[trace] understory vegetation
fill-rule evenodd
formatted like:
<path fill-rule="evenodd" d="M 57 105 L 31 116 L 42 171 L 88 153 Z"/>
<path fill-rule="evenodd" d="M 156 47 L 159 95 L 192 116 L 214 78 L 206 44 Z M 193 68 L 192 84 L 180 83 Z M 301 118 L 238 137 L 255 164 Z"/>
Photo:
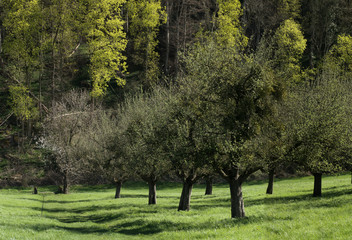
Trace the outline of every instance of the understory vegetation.
<path fill-rule="evenodd" d="M 352 193 L 349 175 L 325 176 L 323 182 L 323 198 L 315 198 L 311 196 L 313 177 L 307 177 L 277 180 L 275 195 L 265 195 L 266 183 L 259 181 L 245 182 L 243 188 L 246 207 L 249 218 L 231 219 L 228 213 L 230 193 L 226 184 L 214 184 L 213 195 L 204 195 L 205 186 L 201 184 L 194 185 L 192 211 L 188 212 L 176 212 L 181 184 L 173 183 L 163 183 L 159 184 L 158 205 L 147 205 L 148 191 L 147 185 L 143 183 L 127 183 L 121 194 L 121 199 L 113 199 L 114 187 L 106 185 L 92 186 L 73 186 L 70 195 L 54 195 L 52 192 L 56 187 L 45 187 L 39 188 L 39 195 L 32 195 L 32 189 L 26 188 L 12 188 L 0 190 L 0 212 L 2 216 L 0 220 L 0 239 L 141 239 L 294 239 L 350 239 L 352 232 L 350 225 L 352 218 Z"/>

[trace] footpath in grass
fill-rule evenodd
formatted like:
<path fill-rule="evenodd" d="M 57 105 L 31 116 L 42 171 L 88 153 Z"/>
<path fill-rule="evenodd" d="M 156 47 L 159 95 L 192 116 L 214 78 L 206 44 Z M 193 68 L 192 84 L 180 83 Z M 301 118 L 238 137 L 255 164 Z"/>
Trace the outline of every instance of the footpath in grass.
<path fill-rule="evenodd" d="M 265 195 L 266 182 L 250 182 L 245 184 L 243 188 L 246 213 L 248 217 L 243 219 L 230 219 L 230 199 L 228 186 L 224 184 L 215 185 L 211 196 L 204 196 L 205 186 L 199 185 L 195 186 L 192 196 L 190 212 L 178 212 L 177 208 L 181 189 L 181 184 L 168 183 L 158 184 L 158 203 L 154 206 L 148 206 L 148 185 L 132 183 L 126 185 L 122 190 L 122 198 L 114 199 L 114 190 L 111 186 L 79 187 L 74 187 L 69 195 L 53 195 L 54 188 L 39 188 L 41 194 L 35 195 L 31 194 L 32 189 L 0 189 L 0 239 L 137 239 L 345 239 L 352 239 L 352 187 L 351 180 L 349 175 L 323 177 L 323 198 L 312 198 L 313 177 L 309 177 L 281 180 L 275 182 L 273 195 Z"/>

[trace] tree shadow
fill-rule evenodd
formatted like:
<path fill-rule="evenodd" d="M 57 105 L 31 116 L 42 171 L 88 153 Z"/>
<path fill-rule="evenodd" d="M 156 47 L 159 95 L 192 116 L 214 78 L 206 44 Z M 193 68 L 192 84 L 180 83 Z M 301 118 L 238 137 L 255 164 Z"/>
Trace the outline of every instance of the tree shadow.
<path fill-rule="evenodd" d="M 264 222 L 287 221 L 291 221 L 293 217 L 281 217 L 266 215 L 252 216 L 239 219 L 231 219 L 229 215 L 228 218 L 216 221 L 210 222 L 206 219 L 195 222 L 166 220 L 162 218 L 155 220 L 150 220 L 149 217 L 155 214 L 160 214 L 173 208 L 176 212 L 177 206 L 171 204 L 167 205 L 148 206 L 145 204 L 115 201 L 115 203 L 99 205 L 99 201 L 103 199 L 84 199 L 75 201 L 48 200 L 44 203 L 63 203 L 62 208 L 56 206 L 52 208 L 45 205 L 43 210 L 48 216 L 44 215 L 46 218 L 55 220 L 61 223 L 60 225 L 42 223 L 25 225 L 24 228 L 30 228 L 37 231 L 45 231 L 49 229 L 61 229 L 82 234 L 101 233 L 118 233 L 126 235 L 150 235 L 157 234 L 161 232 L 184 231 L 198 230 L 196 231 L 208 230 L 216 228 L 225 228 Z M 324 208 L 340 206 L 346 204 L 350 204 L 349 199 L 340 198 L 338 197 L 352 193 L 352 189 L 337 187 L 323 188 L 323 198 L 314 198 L 311 193 L 307 194 L 303 193 L 293 196 L 267 196 L 264 194 L 258 198 L 245 197 L 244 202 L 246 207 L 257 205 L 271 206 L 277 204 L 299 203 L 299 208 Z M 229 207 L 231 203 L 229 195 L 223 196 L 214 194 L 210 196 L 198 195 L 192 196 L 191 205 L 191 209 L 204 211 L 207 209 Z M 126 198 L 147 198 L 147 195 L 139 194 L 125 194 Z M 82 206 L 74 206 L 80 202 L 96 202 L 96 205 Z M 42 202 L 41 198 L 30 197 L 22 199 Z M 39 207 L 25 207 L 41 212 L 43 208 Z M 171 196 L 160 196 L 159 198 L 175 199 L 179 197 Z M 81 223 L 94 223 L 83 227 Z M 297 208 L 296 204 L 287 207 Z M 178 214 L 182 216 L 182 211 Z M 109 227 L 110 223 L 114 225 Z"/>
<path fill-rule="evenodd" d="M 83 216 L 82 215 L 78 215 L 66 217 L 49 217 L 49 218 L 55 219 L 63 223 L 73 223 L 88 222 L 101 223 L 105 223 L 110 222 L 115 220 L 119 220 L 129 217 L 124 213 L 104 213 L 102 214 L 95 214 Z"/>
<path fill-rule="evenodd" d="M 71 190 L 75 193 L 80 192 L 84 193 L 85 192 L 105 192 L 114 191 L 115 187 L 115 186 L 107 184 L 108 185 L 86 185 L 81 185 L 73 186 Z"/>
<path fill-rule="evenodd" d="M 246 206 L 259 205 L 263 204 L 267 205 L 286 204 L 296 202 L 302 204 L 301 202 L 305 202 L 304 206 L 308 208 L 332 207 L 336 207 L 338 201 L 340 206 L 343 204 L 348 204 L 350 200 L 336 199 L 336 198 L 341 196 L 346 195 L 352 194 L 352 189 L 340 189 L 342 190 L 325 191 L 325 193 L 323 189 L 322 197 L 312 197 L 312 193 L 308 194 L 303 194 L 292 196 L 267 196 L 266 198 L 256 199 L 246 199 L 245 202 Z M 328 201 L 334 199 L 334 201 Z"/>
<path fill-rule="evenodd" d="M 293 219 L 291 217 L 279 218 L 281 217 L 261 216 L 256 216 L 237 219 L 224 219 L 210 223 L 208 221 L 198 222 L 176 222 L 169 220 L 152 220 L 129 218 L 128 212 L 121 213 L 111 213 L 107 214 L 105 213 L 87 216 L 83 216 L 53 217 L 48 218 L 56 220 L 65 224 L 64 226 L 51 223 L 30 223 L 23 226 L 23 228 L 27 228 L 36 231 L 47 231 L 51 229 L 60 229 L 81 234 L 108 233 L 113 233 L 113 232 L 131 236 L 136 235 L 153 235 L 161 232 L 186 231 L 197 229 L 197 231 L 218 228 L 225 228 L 270 221 L 270 222 L 277 221 L 288 221 Z M 86 222 L 92 222 L 96 224 L 84 227 L 71 225 L 75 223 L 84 223 Z M 124 222 L 110 227 L 109 227 L 104 223 L 120 220 Z M 155 214 L 155 212 L 146 211 L 144 212 L 140 211 L 139 214 Z M 12 226 L 10 223 L 5 223 L 6 226 Z"/>
<path fill-rule="evenodd" d="M 187 222 L 183 223 L 177 223 L 170 221 L 165 220 L 163 221 L 152 221 L 138 220 L 130 221 L 126 223 L 119 225 L 114 226 L 113 229 L 114 231 L 128 235 L 146 235 L 155 234 L 161 232 L 184 231 L 189 231 L 193 229 L 197 229 L 199 231 L 207 230 L 207 229 L 235 227 L 240 225 L 255 224 L 261 222 L 268 221 L 272 222 L 281 220 L 289 221 L 293 219 L 290 217 L 280 218 L 276 217 L 262 216 L 255 216 L 251 217 L 233 219 L 229 218 L 214 222 L 211 224 L 207 221 L 199 223 L 198 222 L 192 223 Z"/>
<path fill-rule="evenodd" d="M 81 234 L 86 234 L 103 233 L 110 232 L 110 230 L 102 227 L 98 225 L 98 226 L 81 227 L 65 226 L 60 226 L 55 224 L 41 223 L 38 223 L 34 224 L 26 224 L 23 228 L 31 229 L 38 232 L 45 231 L 47 231 L 51 229 L 60 230 L 60 229 L 78 233 Z M 15 229 L 16 225 L 6 224 L 8 226 L 13 226 Z"/>
<path fill-rule="evenodd" d="M 50 203 L 67 204 L 79 203 L 90 202 L 95 202 L 100 201 L 106 199 L 111 199 L 109 198 L 105 198 L 93 199 L 75 200 L 59 200 L 45 199 L 44 197 L 44 202 L 46 203 Z M 43 198 L 39 195 L 38 194 L 39 198 L 38 199 L 36 198 L 18 198 L 22 200 L 27 200 L 41 202 L 41 203 L 43 202 Z"/>
<path fill-rule="evenodd" d="M 125 194 L 121 193 L 121 197 L 119 198 L 143 198 L 148 199 L 148 194 Z"/>
<path fill-rule="evenodd" d="M 193 203 L 191 201 L 190 209 L 201 210 L 211 209 L 215 208 L 230 207 L 231 203 L 230 200 L 226 202 L 222 202 L 215 205 L 213 204 L 203 204 L 199 203 L 199 204 L 195 203 L 191 204 Z"/>
<path fill-rule="evenodd" d="M 100 206 L 102 205 L 94 205 L 78 207 L 73 206 L 71 208 L 66 206 L 61 208 L 59 207 L 51 208 L 53 207 L 46 207 L 44 204 L 44 208 L 38 207 L 29 207 L 32 209 L 36 211 L 42 211 L 46 213 L 61 213 L 82 214 L 87 214 L 92 213 L 98 211 L 109 211 L 116 210 L 123 211 L 133 209 L 133 212 L 138 214 L 143 213 L 156 213 L 157 210 L 153 208 L 146 208 L 147 204 L 145 205 L 138 204 L 124 203 L 119 203 Z M 166 207 L 162 206 L 164 207 L 162 208 L 168 208 Z"/>

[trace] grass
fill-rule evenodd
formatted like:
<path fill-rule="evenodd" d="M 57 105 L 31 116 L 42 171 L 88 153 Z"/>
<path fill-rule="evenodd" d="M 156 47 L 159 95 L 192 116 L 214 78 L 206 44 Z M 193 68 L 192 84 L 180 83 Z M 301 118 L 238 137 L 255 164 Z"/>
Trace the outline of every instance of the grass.
<path fill-rule="evenodd" d="M 351 180 L 349 175 L 323 177 L 323 198 L 312 198 L 313 177 L 309 177 L 281 180 L 276 181 L 274 187 L 274 194 L 269 196 L 265 194 L 266 182 L 247 182 L 243 188 L 246 213 L 248 217 L 243 219 L 230 219 L 230 205 L 229 190 L 226 184 L 215 184 L 212 196 L 204 196 L 205 185 L 196 185 L 193 191 L 191 203 L 191 212 L 178 212 L 177 207 L 182 185 L 174 183 L 164 183 L 158 185 L 158 204 L 154 206 L 147 206 L 147 200 L 148 188 L 146 184 L 136 183 L 130 183 L 123 187 L 121 199 L 114 199 L 114 189 L 109 186 L 84 187 L 80 186 L 74 187 L 69 195 L 55 195 L 51 193 L 55 190 L 53 187 L 39 188 L 41 194 L 35 195 L 31 194 L 32 189 L 0 189 L 0 239 L 128 239 L 280 239 L 352 239 L 352 187 Z"/>

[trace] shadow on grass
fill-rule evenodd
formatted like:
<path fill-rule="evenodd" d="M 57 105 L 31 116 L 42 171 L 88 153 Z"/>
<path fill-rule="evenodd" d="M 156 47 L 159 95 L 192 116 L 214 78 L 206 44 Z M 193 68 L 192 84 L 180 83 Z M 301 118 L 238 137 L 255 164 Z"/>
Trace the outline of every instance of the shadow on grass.
<path fill-rule="evenodd" d="M 105 198 L 106 199 L 100 198 L 98 199 L 94 199 L 76 200 L 58 200 L 54 200 L 44 199 L 45 203 L 50 203 L 67 204 L 79 203 L 88 202 L 96 202 L 107 199 Z M 18 198 L 22 200 L 27 200 L 41 202 L 41 203 L 43 202 L 43 198 L 39 195 L 37 195 L 41 198 Z"/>
<path fill-rule="evenodd" d="M 352 194 L 352 189 L 343 189 L 341 190 L 325 191 L 325 193 L 323 189 L 322 197 L 312 197 L 312 193 L 308 194 L 303 194 L 292 196 L 277 197 L 273 196 L 267 196 L 266 198 L 250 200 L 250 199 L 245 200 L 245 205 L 247 206 L 256 205 L 260 205 L 264 204 L 266 205 L 285 204 L 297 202 L 309 208 L 332 207 L 340 206 L 345 204 L 349 204 L 350 200 L 346 199 L 334 199 L 341 196 L 348 195 Z M 301 202 L 305 202 L 304 204 Z"/>
<path fill-rule="evenodd" d="M 312 197 L 312 190 L 309 191 L 309 193 L 298 194 L 293 196 L 283 196 L 267 195 L 263 194 L 263 197 L 253 199 L 244 197 L 244 203 L 246 207 L 258 205 L 265 205 L 269 206 L 272 205 L 285 204 L 298 203 L 303 206 L 309 208 L 316 208 L 331 207 L 331 208 L 340 206 L 350 204 L 350 199 L 339 199 L 338 197 L 352 194 L 352 189 L 344 189 L 336 190 L 341 187 L 331 187 L 323 189 L 322 197 Z M 195 198 L 192 196 L 191 204 L 191 208 L 199 210 L 208 209 L 216 207 L 229 207 L 231 203 L 231 200 L 229 196 L 219 196 L 208 198 L 203 198 L 201 197 Z"/>
<path fill-rule="evenodd" d="M 39 223 L 41 224 L 27 224 L 22 227 L 25 229 L 30 229 L 38 232 L 52 230 L 50 229 L 59 230 L 64 230 L 74 232 L 81 234 L 86 234 L 103 233 L 110 232 L 109 230 L 98 225 L 98 226 L 77 227 L 73 226 L 61 226 L 53 224 L 43 223 Z M 7 224 L 7 226 L 11 226 L 11 224 Z M 15 224 L 13 227 L 17 227 Z"/>
<path fill-rule="evenodd" d="M 72 187 L 71 191 L 75 193 L 78 193 L 83 192 L 81 193 L 88 192 L 105 192 L 114 191 L 115 187 L 116 186 L 110 185 L 99 185 L 89 186 L 81 185 L 77 185 Z"/>
<path fill-rule="evenodd" d="M 95 202 L 99 203 L 99 201 L 108 200 L 114 200 L 118 201 L 119 200 L 114 198 L 114 194 L 111 194 L 111 196 L 102 198 L 89 199 L 69 200 L 63 200 L 47 199 L 47 196 L 45 199 L 45 203 L 52 203 L 65 204 L 69 204 L 89 202 Z M 146 194 L 122 194 L 120 198 L 120 199 L 131 198 L 141 198 L 146 199 L 147 202 L 148 200 L 148 195 Z M 17 198 L 23 200 L 27 200 L 41 202 L 43 201 L 42 196 L 39 195 L 41 194 L 37 194 L 38 198 L 27 197 L 23 198 Z M 159 197 L 162 198 L 175 198 L 172 196 L 162 196 L 164 197 Z M 52 198 L 54 195 L 49 196 Z"/>
<path fill-rule="evenodd" d="M 102 214 L 94 214 L 85 216 L 79 215 L 72 216 L 66 217 L 50 217 L 57 220 L 63 223 L 75 223 L 88 222 L 101 223 L 105 223 L 116 220 L 120 220 L 125 218 L 128 216 L 124 213 L 106 213 Z"/>
<path fill-rule="evenodd" d="M 209 223 L 208 221 L 198 222 L 175 222 L 168 220 L 160 220 L 162 221 L 152 220 L 136 219 L 134 218 L 128 219 L 126 215 L 111 214 L 104 217 L 99 216 L 95 217 L 94 216 L 78 219 L 80 224 L 87 222 L 91 222 L 98 223 L 94 226 L 91 225 L 86 227 L 78 226 L 74 226 L 75 221 L 60 221 L 71 225 L 64 226 L 60 226 L 53 224 L 29 224 L 24 226 L 24 228 L 29 228 L 36 231 L 46 231 L 52 229 L 61 229 L 81 234 L 102 233 L 118 233 L 126 235 L 153 235 L 162 232 L 185 231 L 193 230 L 202 231 L 223 228 L 233 227 L 242 225 L 255 224 L 262 222 L 287 221 L 292 221 L 291 217 L 282 218 L 263 216 L 256 216 L 239 219 L 225 219 Z M 110 227 L 101 224 L 112 220 L 122 220 L 123 222 Z"/>
<path fill-rule="evenodd" d="M 162 206 L 160 211 L 157 209 L 135 204 L 122 204 L 117 212 L 107 212 L 95 213 L 96 210 L 109 210 L 116 207 L 116 205 L 83 207 L 68 209 L 44 209 L 44 212 L 51 213 L 57 213 L 72 212 L 70 216 L 57 214 L 44 217 L 55 220 L 62 223 L 57 225 L 49 223 L 44 225 L 43 223 L 37 224 L 25 225 L 24 228 L 29 228 L 38 231 L 44 231 L 52 229 L 60 229 L 81 234 L 102 233 L 118 233 L 126 235 L 153 235 L 161 232 L 184 231 L 194 230 L 199 231 L 233 227 L 241 225 L 253 224 L 263 222 L 286 221 L 293 220 L 289 217 L 283 218 L 271 216 L 253 216 L 241 219 L 230 219 L 214 220 L 210 222 L 205 220 L 199 221 L 189 222 L 187 217 L 182 223 L 182 212 L 177 214 L 180 220 L 176 221 L 168 220 L 151 220 L 147 218 L 159 213 L 160 215 L 167 206 Z M 214 208 L 214 205 L 195 204 L 191 207 L 195 209 L 210 208 Z M 109 227 L 108 223 L 116 221 L 120 223 Z M 173 209 L 176 211 L 176 206 L 169 206 Z M 41 208 L 32 208 L 40 212 Z M 223 204 L 228 208 L 229 202 Z M 81 226 L 86 224 L 88 226 Z M 88 215 L 82 214 L 87 213 Z"/>
<path fill-rule="evenodd" d="M 142 213 L 155 213 L 156 211 L 153 207 L 147 208 L 147 205 L 126 203 L 115 203 L 117 204 L 101 205 L 95 205 L 79 207 L 74 207 L 76 206 L 70 207 L 72 208 L 66 206 L 61 208 L 59 207 L 55 207 L 55 208 L 44 206 L 43 212 L 46 213 L 61 213 L 82 214 L 86 214 L 93 213 L 97 211 L 112 211 L 116 210 L 121 211 L 133 211 L 134 215 L 136 212 L 137 214 Z M 42 207 L 32 207 L 30 208 L 36 211 L 42 211 Z M 163 209 L 167 209 L 168 207 L 163 205 Z"/>
<path fill-rule="evenodd" d="M 182 222 L 182 213 L 177 214 L 179 220 L 167 220 L 162 218 L 156 219 L 155 214 L 161 215 L 164 211 L 168 214 L 175 214 L 168 211 L 173 208 L 176 213 L 177 206 L 173 205 L 165 206 L 149 206 L 142 204 L 129 203 L 116 201 L 112 204 L 105 204 L 99 205 L 99 199 L 91 199 L 87 200 L 67 201 L 57 201 L 53 200 L 53 203 L 73 203 L 65 205 L 61 208 L 58 207 L 52 208 L 45 206 L 43 211 L 46 218 L 52 219 L 57 221 L 61 224 L 56 225 L 51 223 L 45 224 L 37 224 L 25 225 L 24 228 L 29 228 L 38 231 L 43 231 L 51 229 L 61 229 L 82 234 L 101 233 L 118 233 L 126 235 L 152 235 L 162 232 L 185 231 L 200 231 L 211 230 L 217 228 L 227 228 L 242 225 L 254 224 L 264 222 L 287 221 L 294 220 L 290 217 L 282 217 L 261 215 L 257 216 L 252 216 L 241 219 L 231 219 L 213 220 L 205 219 L 201 221 L 197 221 L 189 222 L 188 217 Z M 262 205 L 271 206 L 275 204 L 281 204 L 299 203 L 299 208 L 310 208 L 335 207 L 350 203 L 350 199 L 340 198 L 340 196 L 352 194 L 352 189 L 331 187 L 323 190 L 323 198 L 313 198 L 311 193 L 307 194 L 303 193 L 295 196 L 277 196 L 273 195 L 265 197 L 265 194 L 258 199 L 245 198 L 245 206 Z M 217 195 L 207 196 L 192 196 L 191 209 L 202 210 L 224 207 L 228 208 L 230 205 L 230 200 L 229 196 L 221 196 Z M 126 194 L 126 198 L 145 198 L 147 201 L 147 195 L 137 194 Z M 97 205 L 83 206 L 75 206 L 74 203 L 81 202 L 89 202 L 93 201 Z M 31 207 L 40 213 L 41 207 Z M 297 208 L 297 204 L 294 204 L 288 207 Z M 39 199 L 29 198 L 35 201 L 42 201 Z M 171 196 L 165 198 L 179 198 Z M 66 213 L 71 213 L 68 217 Z"/>
<path fill-rule="evenodd" d="M 226 228 L 233 227 L 241 225 L 254 224 L 261 222 L 268 221 L 272 222 L 274 221 L 293 220 L 290 217 L 286 218 L 280 218 L 263 216 L 261 217 L 253 217 L 238 219 L 226 219 L 209 223 L 208 221 L 198 222 L 191 222 L 193 223 L 185 222 L 175 222 L 167 220 L 161 221 L 150 221 L 139 219 L 126 222 L 122 224 L 117 225 L 112 228 L 112 231 L 128 235 L 138 235 L 140 234 L 145 235 L 149 235 L 158 233 L 163 232 L 182 231 L 186 231 L 193 230 L 202 231 L 222 228 Z"/>

